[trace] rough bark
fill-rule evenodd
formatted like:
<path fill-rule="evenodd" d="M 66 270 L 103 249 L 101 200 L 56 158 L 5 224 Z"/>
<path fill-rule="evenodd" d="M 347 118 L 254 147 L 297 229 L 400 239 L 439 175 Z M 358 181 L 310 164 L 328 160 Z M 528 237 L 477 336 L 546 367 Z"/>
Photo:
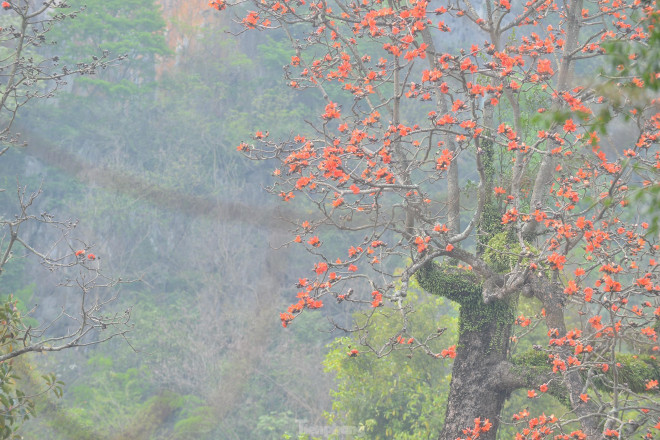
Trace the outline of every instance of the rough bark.
<path fill-rule="evenodd" d="M 476 312 L 467 305 L 461 305 L 461 332 L 459 338 L 459 348 L 454 363 L 445 419 L 445 425 L 439 439 L 444 440 L 454 440 L 462 435 L 463 429 L 473 426 L 475 417 L 487 418 L 493 425 L 492 429 L 480 437 L 487 439 L 495 439 L 499 423 L 499 416 L 508 394 L 499 389 L 493 375 L 494 368 L 506 357 L 510 330 L 513 319 L 509 319 L 508 307 L 495 303 L 486 305 L 482 303 L 475 308 L 480 310 Z M 496 314 L 498 317 L 487 323 L 480 322 L 484 314 Z M 464 328 L 477 324 L 472 330 Z"/>
<path fill-rule="evenodd" d="M 480 439 L 495 439 L 499 423 L 499 416 L 508 394 L 498 386 L 498 378 L 494 373 L 498 365 L 506 359 L 509 345 L 509 339 L 514 318 L 514 308 L 510 303 L 503 301 L 495 301 L 485 304 L 482 297 L 482 288 L 478 279 L 471 273 L 452 268 L 443 268 L 433 263 L 424 267 L 417 275 L 420 284 L 424 289 L 433 294 L 443 296 L 460 304 L 459 338 L 456 357 L 454 361 L 445 418 L 445 425 L 439 439 L 448 440 L 464 437 L 463 429 L 474 427 L 476 418 L 487 419 L 492 423 L 491 429 L 481 434 Z"/>

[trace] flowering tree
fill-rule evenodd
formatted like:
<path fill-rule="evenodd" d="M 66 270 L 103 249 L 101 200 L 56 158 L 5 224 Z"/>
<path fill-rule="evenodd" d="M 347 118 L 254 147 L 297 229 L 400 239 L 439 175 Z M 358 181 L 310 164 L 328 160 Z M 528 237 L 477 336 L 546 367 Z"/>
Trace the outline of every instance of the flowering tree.
<path fill-rule="evenodd" d="M 645 79 L 633 75 L 645 61 L 639 58 L 657 24 L 656 2 L 633 0 L 530 0 L 522 4 L 505 0 L 393 1 L 257 0 L 241 2 L 249 11 L 236 16 L 244 31 L 280 30 L 289 39 L 294 53 L 285 71 L 287 86 L 323 97 L 325 110 L 306 121 L 310 128 L 287 139 L 272 140 L 263 131 L 237 147 L 252 159 L 278 161 L 272 191 L 286 203 L 303 199 L 305 208 L 316 207 L 316 215 L 296 221 L 291 243 L 310 252 L 310 273 L 300 277 L 296 302 L 280 315 L 285 328 L 299 315 L 330 300 L 366 309 L 366 324 L 347 329 L 367 334 L 370 314 L 388 313 L 401 324 L 376 347 L 365 336 L 366 350 L 380 357 L 396 349 L 420 351 L 437 358 L 453 358 L 452 378 L 441 439 L 495 439 L 504 402 L 512 391 L 526 388 L 530 399 L 549 392 L 567 407 L 563 415 L 532 414 L 522 408 L 513 421 L 521 424 L 517 438 L 579 439 L 653 437 L 659 433 L 657 333 L 660 313 L 656 236 L 646 220 L 652 208 L 631 203 L 638 192 L 658 187 L 660 114 L 647 83 L 659 81 L 657 69 Z M 449 298 L 461 306 L 458 344 L 440 350 L 433 345 L 434 335 L 411 334 L 414 304 L 406 299 L 408 286 L 415 278 L 426 291 Z M 593 75 L 610 48 L 623 43 L 630 47 L 626 61 L 610 75 Z M 524 335 L 541 324 L 547 328 L 547 341 L 525 352 L 519 348 Z M 342 250 L 324 239 L 339 230 L 350 243 Z M 516 305 L 524 299 L 537 307 L 532 316 L 521 316 Z M 210 4 L 221 11 L 233 5 L 221 0 Z M 355 348 L 348 356 L 363 355 Z"/>

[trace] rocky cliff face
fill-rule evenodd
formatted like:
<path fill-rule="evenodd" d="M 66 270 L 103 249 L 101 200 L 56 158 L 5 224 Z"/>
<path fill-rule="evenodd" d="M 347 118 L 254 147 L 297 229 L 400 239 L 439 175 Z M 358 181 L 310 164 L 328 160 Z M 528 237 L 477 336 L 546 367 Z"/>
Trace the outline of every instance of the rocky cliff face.
<path fill-rule="evenodd" d="M 158 74 L 179 64 L 186 54 L 199 48 L 198 42 L 207 31 L 227 26 L 230 22 L 228 14 L 220 14 L 209 6 L 209 0 L 157 0 L 158 4 L 162 7 L 163 15 L 167 23 L 166 38 L 169 47 L 174 51 L 175 55 L 162 62 L 158 69 Z"/>

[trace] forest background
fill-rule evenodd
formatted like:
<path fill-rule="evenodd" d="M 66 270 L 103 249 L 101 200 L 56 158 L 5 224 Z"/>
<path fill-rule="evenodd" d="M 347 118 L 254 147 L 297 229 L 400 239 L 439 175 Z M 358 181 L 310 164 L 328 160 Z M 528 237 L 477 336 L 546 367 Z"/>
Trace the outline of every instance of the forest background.
<path fill-rule="evenodd" d="M 86 242 L 108 275 L 136 282 L 116 286 L 119 298 L 110 310 L 130 310 L 133 329 L 128 338 L 54 354 L 26 355 L 14 361 L 19 386 L 28 394 L 41 389 L 41 375 L 52 372 L 65 384 L 61 399 L 49 393 L 35 398 L 37 415 L 17 431 L 26 438 L 71 439 L 249 438 L 278 439 L 285 434 L 298 436 L 302 424 L 319 427 L 327 422 L 324 413 L 331 409 L 332 374 L 323 374 L 323 360 L 337 334 L 326 333 L 328 326 L 312 320 L 282 332 L 279 315 L 287 300 L 280 291 L 295 281 L 285 268 L 297 265 L 294 255 L 270 248 L 282 241 L 287 225 L 278 219 L 277 204 L 262 190 L 269 180 L 265 167 L 245 161 L 234 147 L 257 127 L 277 127 L 277 134 L 287 134 L 301 124 L 302 117 L 323 107 L 320 101 L 296 99 L 293 93 L 280 90 L 282 68 L 292 56 L 289 49 L 275 38 L 230 36 L 231 18 L 218 17 L 205 1 L 73 0 L 66 12 L 84 11 L 57 24 L 46 36 L 56 44 L 42 49 L 65 64 L 87 61 L 107 50 L 112 58 L 126 54 L 126 59 L 93 75 L 73 77 L 56 95 L 21 108 L 13 128 L 28 146 L 9 149 L 0 163 L 2 217 L 12 218 L 17 208 L 16 183 L 29 192 L 44 190 L 32 207 L 35 213 L 47 212 L 57 218 L 80 220 L 74 236 Z M 18 300 L 18 308 L 38 322 L 47 322 L 80 294 L 58 287 L 63 275 L 50 273 L 26 252 L 16 249 L 3 274 L 0 295 Z M 22 230 L 27 242 L 45 244 L 59 237 L 37 222 Z M 0 11 L 0 26 L 12 24 L 12 10 Z M 330 312 L 344 321 L 351 318 L 339 308 Z"/>
<path fill-rule="evenodd" d="M 451 362 L 398 353 L 381 360 L 346 356 L 356 342 L 334 331 L 326 318 L 349 323 L 351 310 L 328 303 L 321 319 L 303 314 L 293 327 L 282 330 L 278 313 L 290 302 L 288 294 L 304 267 L 301 255 L 277 247 L 287 240 L 289 225 L 282 218 L 305 217 L 305 212 L 287 212 L 261 189 L 270 183 L 271 166 L 242 159 L 235 146 L 262 128 L 276 138 L 298 131 L 307 115 L 321 114 L 326 102 L 313 95 L 300 95 L 283 86 L 283 68 L 293 57 L 284 35 L 249 33 L 237 38 L 230 33 L 240 31 L 228 15 L 216 15 L 205 0 L 137 0 L 69 1 L 73 11 L 87 5 L 75 18 L 62 21 L 47 35 L 58 44 L 47 48 L 66 62 L 77 62 L 105 50 L 114 55 L 128 54 L 125 60 L 94 75 L 74 78 L 57 95 L 22 108 L 15 124 L 28 146 L 12 149 L 0 160 L 1 213 L 8 218 L 16 207 L 15 184 L 44 190 L 32 209 L 79 220 L 76 236 L 84 237 L 108 274 L 138 281 L 117 286 L 119 300 L 111 307 L 130 310 L 133 329 L 127 340 L 119 338 L 99 346 L 23 357 L 15 362 L 22 386 L 37 389 L 40 375 L 51 371 L 64 383 L 63 398 L 45 394 L 35 399 L 38 416 L 27 421 L 20 432 L 27 438 L 70 439 L 266 439 L 295 438 L 308 427 L 349 426 L 365 438 L 435 438 L 444 412 L 430 410 L 445 401 Z M 57 288 L 58 280 L 33 260 L 17 254 L 3 275 L 0 295 L 17 297 L 21 311 L 31 310 L 34 321 L 46 321 L 76 294 Z M 420 331 L 445 327 L 441 342 L 447 347 L 455 342 L 457 313 L 453 305 L 418 291 Z M 523 393 L 511 396 L 510 407 L 537 406 L 547 412 L 563 408 L 547 396 L 529 402 Z M 53 237 L 38 224 L 25 232 L 31 242 L 48 243 Z M 509 438 L 516 429 L 501 427 L 501 438 Z M 7 11 L 0 14 L 2 27 L 12 22 Z M 447 35 L 458 44 L 465 35 L 457 32 Z M 341 247 L 342 237 L 338 232 L 334 246 Z M 385 320 L 374 323 L 377 328 L 389 325 Z"/>

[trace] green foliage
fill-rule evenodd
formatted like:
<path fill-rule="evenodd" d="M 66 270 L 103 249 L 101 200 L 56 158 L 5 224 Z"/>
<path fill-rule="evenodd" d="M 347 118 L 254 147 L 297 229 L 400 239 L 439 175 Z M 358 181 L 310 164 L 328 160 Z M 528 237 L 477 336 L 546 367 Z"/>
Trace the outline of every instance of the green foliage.
<path fill-rule="evenodd" d="M 7 296 L 14 294 L 20 290 L 27 289 L 25 286 L 24 276 L 25 260 L 24 258 L 11 258 L 1 269 L 2 282 L 0 285 L 0 295 Z M 25 297 L 20 299 L 26 299 Z"/>
<path fill-rule="evenodd" d="M 116 163 L 118 158 L 141 151 L 143 155 L 135 154 L 130 164 L 144 162 L 144 149 L 150 136 L 146 128 L 147 112 L 155 96 L 156 82 L 156 61 L 171 53 L 164 38 L 165 22 L 154 0 L 102 1 L 75 0 L 68 3 L 72 10 L 85 9 L 72 19 L 67 18 L 52 29 L 48 36 L 56 42 L 55 46 L 44 49 L 59 57 L 60 63 L 69 66 L 82 61 L 89 61 L 107 51 L 114 57 L 122 55 L 128 56 L 110 68 L 99 71 L 94 75 L 78 76 L 70 80 L 71 85 L 53 100 L 42 100 L 38 107 L 25 109 L 18 121 L 23 130 L 31 131 L 37 142 L 49 150 L 60 148 L 69 151 L 84 152 L 83 162 L 90 161 L 96 164 Z M 75 192 L 75 188 L 66 188 L 64 196 L 49 198 L 53 201 L 64 200 Z M 49 190 L 67 180 L 59 177 L 49 180 Z M 126 166 L 124 171 L 135 171 L 135 166 Z"/>
<path fill-rule="evenodd" d="M 217 424 L 211 407 L 205 405 L 202 400 L 191 396 L 185 399 L 185 404 L 182 409 L 174 426 L 174 433 L 173 438 L 184 440 L 190 438 L 202 438 L 213 430 Z"/>
<path fill-rule="evenodd" d="M 16 373 L 12 364 L 5 362 L 0 365 L 0 438 L 4 439 L 15 438 L 19 438 L 16 433 L 24 421 L 27 421 L 30 417 L 34 416 L 35 409 L 34 402 L 26 396 L 24 390 L 16 383 L 21 379 Z"/>
<path fill-rule="evenodd" d="M 646 384 L 651 380 L 656 380 L 660 381 L 660 363 L 655 356 L 645 355 L 636 355 L 624 353 L 617 353 L 615 358 L 617 362 L 616 372 L 619 383 L 624 384 L 634 392 L 639 393 L 650 392 L 646 388 Z M 605 375 L 607 379 L 607 383 L 613 383 L 614 368 L 610 368 Z M 597 386 L 603 386 L 602 380 L 595 380 Z M 651 393 L 657 393 L 657 389 L 653 389 Z"/>
<path fill-rule="evenodd" d="M 139 412 L 134 416 L 130 424 L 124 427 L 119 435 L 112 437 L 112 440 L 149 440 L 154 438 L 163 425 L 166 424 L 168 419 L 172 417 L 175 411 L 181 407 L 184 400 L 174 393 L 168 392 L 164 392 L 152 397 L 139 408 Z M 178 439 L 179 437 L 173 437 Z"/>
<path fill-rule="evenodd" d="M 33 378 L 30 371 L 31 366 L 22 357 L 0 362 L 0 439 L 21 438 L 18 433 L 24 422 L 35 416 L 36 408 L 34 396 L 51 392 L 56 398 L 61 398 L 63 383 L 52 373 L 44 374 L 39 377 Z M 0 303 L 0 354 L 7 354 L 22 346 L 25 341 L 18 337 L 19 331 L 28 326 L 27 320 L 23 317 L 17 305 L 17 300 L 10 296 Z M 31 294 L 31 288 L 27 289 Z"/>
<path fill-rule="evenodd" d="M 78 402 L 86 402 L 79 409 L 78 417 L 83 424 L 100 427 L 107 426 L 126 426 L 133 416 L 135 409 L 132 405 L 126 405 L 125 402 L 144 402 L 148 388 L 148 380 L 149 372 L 146 366 L 139 368 L 129 368 L 124 371 L 118 371 L 111 358 L 100 355 L 96 355 L 88 361 L 91 374 L 85 384 L 74 385 L 68 391 L 68 399 L 72 399 Z"/>
<path fill-rule="evenodd" d="M 42 416 L 47 416 L 49 420 L 48 427 L 41 431 L 35 429 L 35 425 L 30 425 L 29 435 L 43 435 L 46 431 L 49 439 L 82 440 L 147 440 L 159 437 L 159 432 L 166 423 L 184 404 L 185 399 L 171 392 L 162 392 L 143 402 L 136 402 L 128 401 L 123 403 L 134 411 L 133 418 L 124 424 L 113 424 L 113 420 L 100 426 L 87 419 L 84 408 L 67 408 L 50 405 L 42 409 Z M 168 437 L 173 439 L 186 438 L 190 437 Z"/>
<path fill-rule="evenodd" d="M 655 11 L 648 14 L 645 20 L 641 23 L 644 29 L 650 35 L 644 43 L 640 43 L 633 40 L 627 41 L 612 40 L 602 44 L 609 57 L 609 69 L 604 69 L 607 76 L 613 75 L 623 77 L 636 77 L 644 81 L 645 88 L 654 91 L 660 90 L 660 82 L 655 75 L 660 71 L 660 29 L 657 25 L 660 19 L 660 13 Z M 630 84 L 628 90 L 635 86 Z"/>
<path fill-rule="evenodd" d="M 419 352 L 412 352 L 406 344 L 397 344 L 394 351 L 387 356 L 379 359 L 365 352 L 355 357 L 347 356 L 352 347 L 357 347 L 359 343 L 357 336 L 341 338 L 331 344 L 331 350 L 326 357 L 324 364 L 326 371 L 336 374 L 337 388 L 333 393 L 333 410 L 328 416 L 329 424 L 354 427 L 360 432 L 356 438 L 409 440 L 433 438 L 437 437 L 444 419 L 444 412 L 436 410 L 446 402 L 450 378 L 450 366 L 443 361 Z M 407 299 L 416 307 L 413 335 L 434 334 L 439 326 L 448 328 L 441 337 L 432 343 L 440 348 L 445 348 L 455 342 L 457 326 L 456 310 L 450 303 L 439 297 L 425 295 L 412 288 Z M 393 323 L 386 317 L 386 311 L 375 316 L 369 338 L 375 340 L 379 334 L 391 334 L 396 330 Z"/>
<path fill-rule="evenodd" d="M 154 80 L 156 57 L 170 54 L 163 35 L 165 27 L 165 22 L 154 0 L 71 0 L 67 2 L 73 10 L 83 10 L 74 19 L 65 21 L 51 32 L 50 37 L 57 42 L 57 54 L 64 63 L 75 63 L 98 56 L 100 52 L 107 51 L 113 56 L 127 55 L 120 67 L 99 73 L 95 77 L 80 77 L 76 82 L 87 87 L 90 92 L 96 90 L 117 96 L 133 96 L 146 92 L 144 85 Z"/>
<path fill-rule="evenodd" d="M 62 192 L 56 199 L 98 236 L 111 236 L 113 270 L 123 275 L 144 271 L 152 292 L 133 292 L 124 296 L 133 310 L 132 319 L 140 333 L 137 345 L 142 351 L 131 358 L 120 354 L 118 350 L 106 347 L 103 359 L 112 356 L 113 366 L 98 365 L 83 367 L 73 392 L 67 393 L 66 404 L 46 414 L 55 421 L 49 432 L 57 425 L 71 427 L 70 431 L 58 430 L 61 439 L 73 439 L 85 432 L 111 431 L 112 426 L 130 426 L 134 418 L 149 414 L 146 404 L 164 380 L 175 382 L 180 393 L 200 392 L 184 388 L 188 383 L 205 381 L 209 395 L 219 387 L 224 374 L 247 368 L 247 360 L 235 360 L 240 348 L 224 353 L 208 366 L 208 378 L 174 378 L 181 372 L 175 362 L 185 353 L 195 356 L 190 330 L 199 327 L 199 310 L 194 305 L 203 281 L 208 282 L 210 266 L 215 271 L 217 255 L 209 266 L 186 241 L 198 230 L 218 225 L 198 218 L 199 212 L 172 213 L 186 196 L 237 200 L 245 191 L 240 182 L 255 179 L 254 166 L 241 160 L 234 147 L 261 126 L 277 126 L 270 136 L 288 136 L 310 110 L 307 103 L 294 99 L 294 93 L 279 93 L 271 86 L 280 81 L 281 66 L 289 62 L 290 53 L 269 53 L 273 41 L 264 42 L 253 60 L 235 47 L 230 40 L 217 41 L 217 30 L 199 29 L 200 40 L 194 42 L 211 51 L 188 56 L 177 68 L 163 72 L 155 89 L 142 87 L 151 74 L 149 66 L 140 64 L 126 75 L 140 87 L 140 94 L 112 89 L 123 85 L 116 75 L 107 74 L 90 82 L 77 82 L 68 94 L 32 113 L 25 123 L 45 137 L 48 148 L 72 151 L 84 162 L 118 171 L 112 181 L 103 180 L 100 185 L 74 185 L 68 176 L 57 176 Z M 250 397 L 250 409 L 221 417 L 205 396 L 197 403 L 188 402 L 169 416 L 154 438 L 215 438 L 223 432 L 232 431 L 242 438 L 252 438 L 259 415 L 287 411 L 286 404 L 275 389 L 264 393 L 265 381 L 249 378 L 239 391 Z M 155 377 L 135 364 L 135 358 L 146 357 L 146 364 L 172 367 L 172 378 Z M 85 40 L 63 33 L 60 40 L 71 54 L 94 53 L 95 48 L 79 48 Z M 264 70 L 262 78 L 246 72 L 248 68 L 279 65 L 276 74 Z M 138 381 L 140 392 L 128 395 L 127 382 Z M 311 341 L 310 333 L 296 333 L 302 340 Z M 151 204 L 139 203 L 146 193 L 150 198 Z M 153 189 L 169 198 L 153 198 Z M 287 108 L 279 113 L 271 111 L 275 105 Z M 172 226 L 173 221 L 180 225 L 180 235 Z M 270 57 L 270 62 L 263 64 L 261 55 Z M 44 428 L 34 425 L 31 435 Z M 285 375 L 275 368 L 272 376 Z M 160 406 L 153 414 L 166 413 Z M 244 239 L 250 247 L 256 239 Z M 223 310 L 221 320 L 232 312 Z M 100 410 L 109 407 L 104 419 Z M 227 319 L 222 325 L 233 326 Z M 92 10 L 90 6 L 79 18 Z"/>
<path fill-rule="evenodd" d="M 40 409 L 42 417 L 48 424 L 29 424 L 27 434 L 35 436 L 41 435 L 47 430 L 50 439 L 75 440 L 145 440 L 163 437 L 163 431 L 167 432 L 167 438 L 178 440 L 193 438 L 201 438 L 211 430 L 215 423 L 209 412 L 199 399 L 170 392 L 154 392 L 149 376 L 148 367 L 130 368 L 120 371 L 121 367 L 112 358 L 100 355 L 96 355 L 90 359 L 87 366 L 91 373 L 85 371 L 86 383 L 73 386 L 67 391 L 66 398 L 68 405 L 48 403 Z"/>
<path fill-rule="evenodd" d="M 2 275 L 0 289 L 0 297 L 6 298 L 5 305 L 5 311 L 1 319 L 6 320 L 10 325 L 30 326 L 37 327 L 37 322 L 34 318 L 27 316 L 28 306 L 32 299 L 36 285 L 34 282 L 25 285 L 25 259 L 20 257 L 13 257 L 2 268 L 0 274 Z M 10 307 L 18 319 L 13 319 L 6 314 L 7 307 Z"/>
<path fill-rule="evenodd" d="M 60 29 L 47 34 L 59 44 L 43 50 L 60 57 L 61 65 L 88 60 L 106 50 L 116 55 L 128 53 L 127 60 L 95 77 L 76 78 L 65 92 L 22 117 L 20 130 L 30 133 L 31 146 L 41 150 L 74 152 L 83 166 L 69 174 L 57 173 L 38 162 L 39 171 L 31 177 L 39 183 L 48 172 L 46 209 L 66 210 L 67 214 L 81 219 L 87 237 L 104 250 L 103 256 L 114 273 L 145 273 L 151 292 L 135 292 L 135 284 L 122 292 L 125 307 L 133 306 L 139 352 L 127 354 L 114 344 L 104 345 L 102 353 L 91 348 L 61 355 L 57 363 L 48 356 L 39 357 L 40 365 L 49 364 L 70 378 L 64 401 L 39 401 L 40 417 L 25 428 L 26 438 L 82 440 L 222 438 L 216 409 L 204 397 L 196 399 L 161 393 L 163 374 L 156 379 L 149 368 L 166 358 L 178 362 L 184 352 L 195 356 L 189 328 L 197 323 L 200 314 L 194 304 L 201 283 L 216 264 L 185 258 L 196 253 L 187 242 L 197 212 L 174 214 L 159 209 L 172 199 L 138 203 L 155 186 L 196 195 L 234 197 L 242 179 L 252 179 L 234 146 L 252 132 L 253 121 L 278 122 L 282 130 L 272 135 L 287 136 L 305 112 L 304 105 L 294 100 L 291 93 L 276 93 L 271 87 L 290 55 L 283 55 L 276 75 L 264 72 L 269 82 L 244 70 L 262 62 L 258 55 L 253 61 L 226 39 L 218 45 L 216 28 L 212 34 L 201 28 L 208 46 L 222 47 L 226 56 L 197 55 L 195 73 L 182 68 L 165 72 L 157 85 L 155 59 L 169 53 L 163 37 L 164 23 L 155 1 L 69 1 L 69 12 L 86 3 L 88 8 L 73 20 L 64 20 Z M 284 412 L 282 399 L 255 384 L 245 387 L 255 408 L 222 421 L 231 430 L 240 425 L 255 430 L 255 420 L 271 408 Z M 9 264 L 0 284 L 3 296 L 14 292 L 14 307 L 20 312 L 33 291 L 25 280 L 44 282 L 19 267 L 23 260 L 15 257 Z M 208 366 L 209 370 L 236 369 L 235 353 L 228 352 Z M 96 167 L 121 171 L 110 181 L 102 178 L 90 186 L 88 178 Z M 7 375 L 5 398 L 11 403 L 20 398 Z M 12 153 L 16 163 L 3 162 L 8 169 L 25 164 L 23 152 Z M 209 394 L 218 387 L 219 376 L 208 375 Z M 271 111 L 274 103 L 293 109 L 279 114 Z M 179 236 L 172 225 L 174 219 L 185 232 Z M 1 177 L 14 186 L 14 175 Z M 246 429 L 239 437 L 253 438 Z M 80 183 L 74 180 L 84 167 Z M 174 364 L 172 382 L 179 372 Z"/>
<path fill-rule="evenodd" d="M 291 411 L 287 411 L 283 412 L 272 412 L 259 416 L 256 427 L 255 433 L 260 439 L 267 440 L 277 440 L 288 437 L 290 438 L 295 433 L 299 431 L 298 422 Z"/>
<path fill-rule="evenodd" d="M 543 414 L 549 416 L 553 414 L 559 417 L 567 411 L 568 405 L 568 400 L 564 400 L 563 404 L 552 394 L 554 389 L 561 388 L 551 382 L 547 393 L 538 392 L 538 397 L 531 399 L 528 397 L 526 389 L 520 389 L 513 392 L 507 400 L 501 415 L 502 421 L 510 423 L 502 423 L 498 431 L 498 439 L 505 440 L 514 439 L 517 433 L 523 429 L 524 425 L 516 424 L 510 424 L 513 414 L 519 413 L 521 409 L 526 408 L 533 417 Z M 574 430 L 580 428 L 577 424 L 571 425 L 569 424 L 567 429 L 569 433 L 572 426 Z M 565 397 L 565 388 L 561 390 Z"/>

